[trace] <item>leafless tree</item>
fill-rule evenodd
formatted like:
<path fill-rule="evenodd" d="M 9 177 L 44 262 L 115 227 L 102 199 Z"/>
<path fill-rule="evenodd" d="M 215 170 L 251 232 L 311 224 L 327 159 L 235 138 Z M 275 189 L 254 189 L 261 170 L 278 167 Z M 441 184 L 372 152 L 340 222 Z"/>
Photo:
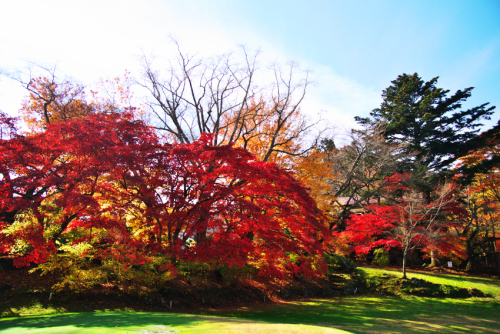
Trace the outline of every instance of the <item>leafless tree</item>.
<path fill-rule="evenodd" d="M 302 116 L 297 117 L 300 105 L 303 101 L 309 84 L 308 74 L 299 71 L 296 64 L 290 63 L 285 67 L 276 64 L 271 67 L 273 82 L 265 88 L 260 88 L 256 83 L 256 75 L 260 73 L 257 64 L 259 52 L 251 53 L 243 46 L 238 53 L 231 53 L 212 58 L 202 58 L 183 53 L 178 43 L 174 41 L 178 52 L 177 60 L 168 63 L 165 73 L 157 71 L 152 59 L 145 56 L 141 57 L 144 73 L 143 79 L 138 83 L 150 93 L 149 109 L 154 117 L 152 124 L 157 129 L 165 132 L 172 138 L 183 143 L 188 143 L 198 139 L 201 133 L 214 133 L 213 145 L 237 143 L 245 147 L 254 136 L 266 135 L 266 151 L 262 159 L 267 162 L 273 153 L 288 154 L 302 154 L 314 146 L 316 140 L 299 152 L 287 151 L 287 143 L 299 139 L 305 141 L 309 130 L 315 125 L 310 123 Z M 263 134 L 264 124 L 272 124 Z"/>
<path fill-rule="evenodd" d="M 403 145 L 388 144 L 383 136 L 384 128 L 379 125 L 365 127 L 361 130 L 353 130 L 350 134 L 350 143 L 342 148 L 332 150 L 328 158 L 332 164 L 333 174 L 329 182 L 331 195 L 336 199 L 333 204 L 335 214 L 337 218 L 337 224 L 336 228 L 342 230 L 345 226 L 345 220 L 353 213 L 353 209 L 374 201 L 379 202 L 388 194 L 383 191 L 387 184 L 387 177 L 398 171 L 401 167 L 401 158 L 405 155 Z M 331 224 L 330 229 L 334 228 L 336 224 Z"/>

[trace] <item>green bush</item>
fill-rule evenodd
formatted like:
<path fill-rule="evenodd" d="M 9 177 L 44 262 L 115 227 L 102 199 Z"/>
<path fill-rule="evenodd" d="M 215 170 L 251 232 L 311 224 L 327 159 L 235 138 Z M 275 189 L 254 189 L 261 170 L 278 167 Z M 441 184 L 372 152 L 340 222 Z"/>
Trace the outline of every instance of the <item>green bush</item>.
<path fill-rule="evenodd" d="M 342 256 L 329 252 L 324 252 L 324 259 L 328 266 L 328 273 L 329 275 L 340 272 L 351 273 L 357 268 L 354 262 Z"/>
<path fill-rule="evenodd" d="M 229 284 L 237 282 L 243 279 L 250 279 L 256 276 L 258 272 L 257 269 L 247 264 L 243 266 L 234 266 L 224 265 L 219 269 L 221 273 L 223 282 Z"/>
<path fill-rule="evenodd" d="M 189 281 L 194 282 L 199 282 L 208 281 L 214 272 L 218 268 L 214 264 L 207 262 L 203 262 L 189 261 L 185 262 L 179 261 L 177 267 L 179 274 Z"/>
<path fill-rule="evenodd" d="M 387 251 L 383 248 L 379 248 L 374 251 L 374 258 L 372 262 L 374 264 L 380 267 L 385 267 L 389 265 L 390 263 L 390 259 L 389 252 Z"/>

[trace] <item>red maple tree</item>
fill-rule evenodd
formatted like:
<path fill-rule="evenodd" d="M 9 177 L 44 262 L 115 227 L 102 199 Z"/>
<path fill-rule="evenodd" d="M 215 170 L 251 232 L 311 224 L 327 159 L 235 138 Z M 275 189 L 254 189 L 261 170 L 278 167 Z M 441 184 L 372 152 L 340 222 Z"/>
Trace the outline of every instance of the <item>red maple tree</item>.
<path fill-rule="evenodd" d="M 328 235 L 321 213 L 303 185 L 290 173 L 271 163 L 260 162 L 244 149 L 231 146 L 211 146 L 211 135 L 205 134 L 192 144 L 162 143 L 151 128 L 134 119 L 131 113 L 105 115 L 99 114 L 47 125 L 46 131 L 25 136 L 16 131 L 13 120 L 5 116 L 2 120 L 2 128 L 9 128 L 10 136 L 0 139 L 0 247 L 2 252 L 15 252 L 21 255 L 15 262 L 17 266 L 44 262 L 65 243 L 90 245 L 85 254 L 100 259 L 111 258 L 122 263 L 124 267 L 150 261 L 153 256 L 166 258 L 164 267 L 172 270 L 179 261 L 215 262 L 238 266 L 249 264 L 258 268 L 261 274 L 281 275 L 298 272 L 311 276 L 325 268 L 320 262 L 322 242 Z"/>
<path fill-rule="evenodd" d="M 351 215 L 347 223 L 347 228 L 344 233 L 348 236 L 351 243 L 355 246 L 354 251 L 361 254 L 368 254 L 373 248 L 383 247 L 387 249 L 394 247 L 400 248 L 403 253 L 403 278 L 406 278 L 406 262 L 408 253 L 418 248 L 422 249 L 430 246 L 439 248 L 443 250 L 455 248 L 452 238 L 445 237 L 449 227 L 457 224 L 453 218 L 458 214 L 464 214 L 458 206 L 454 194 L 454 186 L 449 184 L 444 185 L 436 192 L 433 200 L 429 201 L 424 195 L 408 184 L 408 175 L 393 175 L 390 181 L 390 188 L 401 193 L 400 197 L 391 201 L 385 205 L 370 205 L 366 206 L 367 213 L 359 215 Z"/>

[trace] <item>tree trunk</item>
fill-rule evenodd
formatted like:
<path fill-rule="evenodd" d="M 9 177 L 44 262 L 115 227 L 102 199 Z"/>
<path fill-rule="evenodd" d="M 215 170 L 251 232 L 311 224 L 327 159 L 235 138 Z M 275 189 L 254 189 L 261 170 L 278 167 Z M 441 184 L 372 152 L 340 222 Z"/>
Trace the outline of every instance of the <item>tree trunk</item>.
<path fill-rule="evenodd" d="M 497 270 L 499 278 L 500 278 L 500 258 L 497 253 L 496 247 L 495 245 L 494 255 L 496 262 L 497 266 Z"/>
<path fill-rule="evenodd" d="M 466 268 L 465 270 L 467 271 L 471 271 L 475 269 L 475 260 L 473 256 L 468 256 Z"/>
<path fill-rule="evenodd" d="M 475 258 L 473 241 L 469 239 L 469 240 L 466 241 L 467 261 L 466 269 L 467 271 L 474 270 L 476 267 L 476 263 Z"/>
<path fill-rule="evenodd" d="M 404 250 L 403 255 L 403 279 L 407 279 L 406 274 L 406 264 L 407 254 L 407 250 Z"/>
<path fill-rule="evenodd" d="M 200 244 L 206 241 L 207 237 L 207 229 L 205 228 L 203 228 L 203 230 L 199 232 L 196 233 L 196 235 L 195 240 L 197 244 Z"/>
<path fill-rule="evenodd" d="M 496 237 L 496 233 L 494 225 L 492 225 L 492 233 L 493 237 L 492 242 L 492 248 L 495 260 L 497 265 L 497 269 L 499 278 L 500 278 L 500 259 L 498 256 L 496 242 L 497 241 Z"/>
<path fill-rule="evenodd" d="M 431 260 L 430 267 L 435 267 L 436 265 L 436 260 L 434 251 L 432 250 L 430 253 Z"/>

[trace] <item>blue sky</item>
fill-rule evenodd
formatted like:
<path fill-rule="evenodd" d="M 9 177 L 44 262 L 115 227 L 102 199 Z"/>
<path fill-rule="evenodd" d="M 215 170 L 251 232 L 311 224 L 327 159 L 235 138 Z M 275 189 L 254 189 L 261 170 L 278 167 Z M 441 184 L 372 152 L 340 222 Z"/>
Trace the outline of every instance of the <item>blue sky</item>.
<path fill-rule="evenodd" d="M 89 84 L 101 77 L 116 77 L 127 69 L 135 76 L 141 75 L 137 56 L 143 52 L 157 56 L 158 64 L 172 56 L 173 48 L 167 39 L 173 35 L 187 52 L 208 56 L 235 50 L 241 43 L 253 50 L 261 48 L 261 68 L 274 61 L 295 61 L 311 72 L 311 78 L 317 83 L 309 91 L 302 110 L 313 117 L 322 111 L 324 118 L 339 128 L 354 127 L 353 116 L 366 115 L 381 102 L 380 94 L 399 74 L 418 72 L 425 81 L 439 75 L 438 86 L 452 91 L 473 86 L 473 94 L 465 106 L 472 107 L 488 101 L 500 108 L 500 1 L 475 0 L 471 1 L 448 0 L 438 1 L 231 1 L 163 1 L 159 0 L 143 1 L 74 1 L 70 0 L 18 1 L 0 0 L 0 67 L 11 69 L 23 68 L 25 60 L 47 63 L 58 63 L 61 72 Z M 0 109 L 13 115 L 18 110 L 24 91 L 3 77 L 0 81 Z M 488 127 L 500 118 L 497 111 Z"/>

